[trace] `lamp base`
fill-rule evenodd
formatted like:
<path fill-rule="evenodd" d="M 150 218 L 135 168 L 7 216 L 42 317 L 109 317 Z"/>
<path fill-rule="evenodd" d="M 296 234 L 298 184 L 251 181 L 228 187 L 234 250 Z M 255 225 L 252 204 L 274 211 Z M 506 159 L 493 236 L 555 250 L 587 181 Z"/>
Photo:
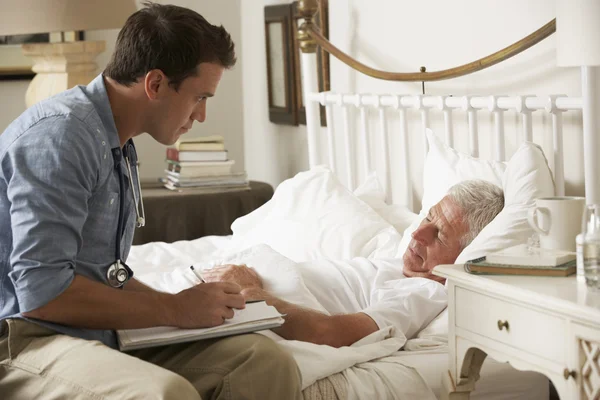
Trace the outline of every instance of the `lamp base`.
<path fill-rule="evenodd" d="M 95 61 L 96 56 L 105 50 L 105 41 L 77 41 L 75 42 L 45 43 L 31 43 L 22 45 L 23 53 L 33 59 L 33 65 L 32 69 L 36 74 L 29 86 L 26 93 L 26 102 L 27 108 L 46 98 L 78 85 L 87 85 L 96 75 L 97 65 Z"/>

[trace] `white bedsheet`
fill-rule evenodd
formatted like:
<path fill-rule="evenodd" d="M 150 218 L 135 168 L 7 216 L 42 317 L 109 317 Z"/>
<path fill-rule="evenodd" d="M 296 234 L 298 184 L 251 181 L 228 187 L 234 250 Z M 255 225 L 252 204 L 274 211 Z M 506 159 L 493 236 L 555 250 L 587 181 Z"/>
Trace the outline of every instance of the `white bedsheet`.
<path fill-rule="evenodd" d="M 414 338 L 407 341 L 404 347 L 413 351 L 396 351 L 402 340 L 398 338 L 381 339 L 387 335 L 385 330 L 376 333 L 360 342 L 360 348 L 340 350 L 296 341 L 286 341 L 271 333 L 272 338 L 291 351 L 303 372 L 303 383 L 305 387 L 319 378 L 340 370 L 348 383 L 349 400 L 360 399 L 438 399 L 441 391 L 441 374 L 447 370 L 447 314 L 445 310 Z M 189 265 L 209 266 L 225 256 L 222 249 L 229 246 L 231 237 L 212 236 L 190 241 L 183 241 L 170 244 L 154 243 L 132 247 L 128 262 L 140 281 L 162 290 L 176 292 L 195 283 L 195 279 L 189 272 Z M 487 359 L 482 369 L 481 377 L 471 398 L 475 400 L 516 399 L 548 399 L 548 380 L 540 374 L 517 371 L 508 365 Z M 292 300 L 299 302 L 314 301 L 312 307 L 319 307 L 320 303 L 305 293 Z M 292 277 L 288 270 L 287 284 L 283 286 L 282 292 L 293 290 L 294 285 Z M 378 354 L 389 354 L 384 357 L 373 360 Z M 311 270 L 303 270 L 301 276 L 308 274 Z"/>
<path fill-rule="evenodd" d="M 220 250 L 222 246 L 227 244 L 227 238 L 207 237 L 188 242 L 179 242 L 172 244 L 154 243 L 133 247 L 128 262 L 140 281 L 159 290 L 175 293 L 196 283 L 195 278 L 189 270 L 191 264 L 202 269 L 226 262 L 237 263 L 242 262 L 254 267 L 263 278 L 267 289 L 284 298 L 289 299 L 298 304 L 326 311 L 306 288 L 298 271 L 292 267 L 297 264 L 281 256 L 277 259 L 277 253 L 266 246 L 259 246 L 247 249 L 232 256 L 226 256 Z M 385 374 L 380 374 L 378 370 L 372 370 L 367 361 L 384 357 L 394 353 L 403 346 L 406 339 L 389 327 L 372 334 L 351 346 L 340 349 L 303 342 L 284 340 L 268 330 L 265 334 L 273 338 L 293 355 L 302 374 L 302 387 L 306 388 L 321 378 L 343 371 L 349 385 L 352 398 L 435 399 L 433 393 L 413 368 L 399 365 L 395 367 L 393 383 Z M 372 384 L 365 384 L 364 375 L 373 375 Z M 378 391 L 377 397 L 373 397 L 373 389 Z M 393 390 L 394 386 L 403 390 L 399 391 Z"/>

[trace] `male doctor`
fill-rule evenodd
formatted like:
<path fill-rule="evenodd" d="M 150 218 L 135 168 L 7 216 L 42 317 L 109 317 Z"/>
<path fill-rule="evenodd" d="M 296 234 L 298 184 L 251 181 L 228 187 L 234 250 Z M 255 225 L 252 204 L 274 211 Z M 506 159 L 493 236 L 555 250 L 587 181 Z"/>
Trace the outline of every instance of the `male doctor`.
<path fill-rule="evenodd" d="M 138 214 L 140 196 L 132 138 L 145 132 L 162 145 L 171 145 L 196 122 L 205 121 L 207 101 L 214 95 L 224 71 L 235 64 L 234 44 L 225 28 L 212 25 L 194 11 L 176 6 L 147 3 L 129 18 L 119 34 L 114 53 L 105 71 L 87 86 L 79 86 L 32 106 L 13 122 L 0 137 L 0 396 L 3 400 L 22 399 L 300 399 L 300 377 L 295 361 L 271 340 L 256 334 L 137 350 L 126 354 L 118 351 L 115 330 L 159 326 L 194 328 L 214 326 L 233 316 L 233 309 L 246 307 L 238 284 L 227 282 L 202 284 L 173 295 L 154 291 L 136 280 L 125 263 L 132 243 L 134 224 L 143 224 L 143 216 Z"/>

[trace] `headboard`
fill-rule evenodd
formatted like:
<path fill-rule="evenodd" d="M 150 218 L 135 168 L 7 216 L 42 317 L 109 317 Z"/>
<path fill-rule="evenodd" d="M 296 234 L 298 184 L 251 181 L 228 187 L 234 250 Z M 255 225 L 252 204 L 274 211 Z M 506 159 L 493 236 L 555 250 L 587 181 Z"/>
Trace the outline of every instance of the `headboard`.
<path fill-rule="evenodd" d="M 473 157 L 487 156 L 500 161 L 506 161 L 522 141 L 534 141 L 536 130 L 545 129 L 552 141 L 543 145 L 554 175 L 556 195 L 565 195 L 565 150 L 563 132 L 564 115 L 583 120 L 583 148 L 577 150 L 578 156 L 584 154 L 585 192 L 588 203 L 600 202 L 600 184 L 597 174 L 600 169 L 599 151 L 600 141 L 594 134 L 595 118 L 592 113 L 595 96 L 594 68 L 582 67 L 582 96 L 516 94 L 510 95 L 495 93 L 472 95 L 385 94 L 318 92 L 316 47 L 320 46 L 349 67 L 374 78 L 395 81 L 427 82 L 453 78 L 479 71 L 516 55 L 540 42 L 556 31 L 555 19 L 521 40 L 488 56 L 460 66 L 436 72 L 396 73 L 376 70 L 365 65 L 349 56 L 329 42 L 312 22 L 317 6 L 317 0 L 304 0 L 297 3 L 304 22 L 299 29 L 298 39 L 302 50 L 302 79 L 306 108 L 309 165 L 328 164 L 349 188 L 353 189 L 367 173 L 375 170 L 385 188 L 389 201 L 405 205 L 414 210 L 419 197 L 415 185 L 421 172 L 414 168 L 415 160 L 422 162 L 427 151 L 426 129 L 431 128 L 452 148 L 459 142 L 464 144 Z M 322 128 L 320 122 L 319 103 L 326 108 L 327 128 Z M 489 154 L 482 154 L 483 143 L 489 144 Z M 457 128 L 457 120 L 467 128 Z"/>

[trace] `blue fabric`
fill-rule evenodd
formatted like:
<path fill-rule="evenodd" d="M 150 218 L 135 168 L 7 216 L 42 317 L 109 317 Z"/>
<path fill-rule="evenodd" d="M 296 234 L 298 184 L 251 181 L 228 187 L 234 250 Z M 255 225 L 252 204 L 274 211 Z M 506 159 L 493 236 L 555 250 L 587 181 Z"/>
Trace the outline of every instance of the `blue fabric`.
<path fill-rule="evenodd" d="M 119 178 L 115 169 L 111 149 L 120 146 L 119 140 L 102 75 L 86 86 L 79 86 L 34 105 L 9 125 L 0 138 L 0 319 L 13 318 L 24 318 L 21 313 L 37 309 L 60 295 L 70 285 L 76 273 L 107 285 L 106 270 L 115 260 L 119 206 Z M 36 320 L 32 321 L 65 334 L 86 339 L 98 340 L 113 348 L 117 348 L 115 331 L 78 329 Z M 125 178 L 125 230 L 121 243 L 121 260 L 126 260 L 133 239 L 135 214 L 129 181 Z M 122 171 L 126 173 L 125 164 L 121 163 Z"/>

